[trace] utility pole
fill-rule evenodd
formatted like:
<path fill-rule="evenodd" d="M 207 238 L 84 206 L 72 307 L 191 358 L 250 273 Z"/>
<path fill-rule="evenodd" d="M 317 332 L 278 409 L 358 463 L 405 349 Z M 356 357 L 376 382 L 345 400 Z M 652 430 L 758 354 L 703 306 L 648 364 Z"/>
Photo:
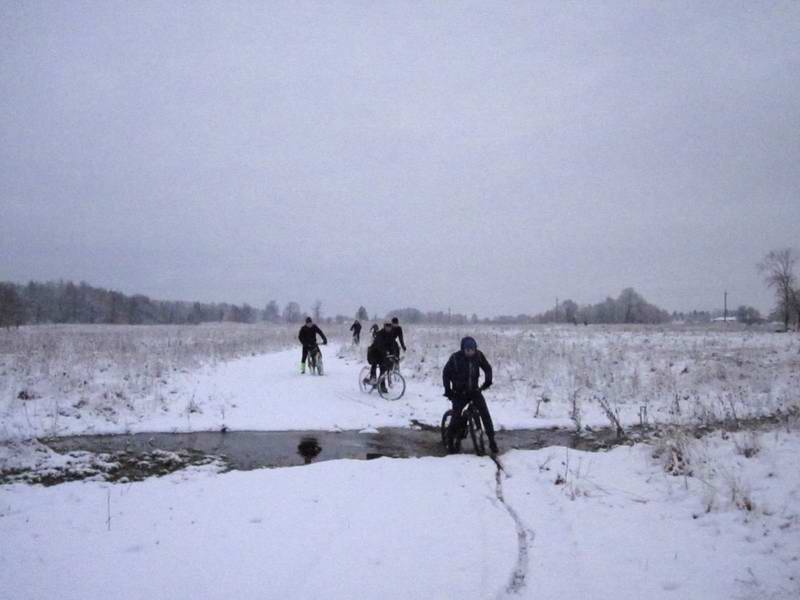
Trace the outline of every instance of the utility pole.
<path fill-rule="evenodd" d="M 727 300 L 728 294 L 727 289 L 724 293 L 724 322 L 727 324 L 728 319 L 727 318 L 728 313 L 727 308 Z"/>

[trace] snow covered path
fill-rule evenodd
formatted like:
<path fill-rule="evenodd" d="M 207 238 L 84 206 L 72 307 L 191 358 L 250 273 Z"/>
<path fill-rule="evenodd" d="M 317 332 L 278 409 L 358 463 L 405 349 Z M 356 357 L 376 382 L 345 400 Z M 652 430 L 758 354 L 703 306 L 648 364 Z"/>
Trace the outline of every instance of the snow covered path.
<path fill-rule="evenodd" d="M 332 347 L 323 347 L 326 374 L 321 377 L 299 374 L 299 350 L 267 353 L 234 360 L 174 377 L 168 387 L 130 408 L 122 402 L 115 402 L 103 410 L 91 412 L 73 408 L 75 401 L 35 400 L 19 402 L 0 417 L 6 437 L 23 437 L 85 433 L 113 433 L 155 431 L 192 431 L 230 429 L 246 430 L 355 429 L 388 426 L 407 427 L 413 418 L 437 424 L 447 405 L 438 388 L 422 382 L 409 382 L 405 397 L 392 403 L 379 397 L 377 393 L 365 394 L 358 389 L 358 375 L 364 363 L 352 358 L 337 358 Z"/>
<path fill-rule="evenodd" d="M 115 433 L 239 430 L 356 430 L 381 427 L 409 427 L 414 420 L 436 426 L 450 405 L 442 396 L 440 385 L 408 376 L 406 394 L 399 401 L 386 401 L 376 393 L 366 394 L 358 389 L 358 376 L 365 363 L 351 352 L 341 352 L 340 358 L 332 346 L 324 347 L 325 376 L 320 377 L 299 373 L 299 350 L 293 350 L 261 354 L 221 363 L 215 366 L 175 375 L 163 389 L 156 389 L 150 397 L 132 404 L 114 398 L 96 408 L 81 405 L 81 399 L 44 398 L 11 402 L 0 416 L 0 440 L 57 435 Z M 515 402 L 496 402 L 491 391 L 487 395 L 496 425 L 500 427 L 530 427 L 571 426 L 568 419 L 533 419 L 535 403 Z"/>
<path fill-rule="evenodd" d="M 130 485 L 84 481 L 45 488 L 20 484 L 0 486 L 0 597 L 26 600 L 53 597 L 75 600 L 181 598 L 229 599 L 314 598 L 518 598 L 569 600 L 617 600 L 795 598 L 800 586 L 800 477 L 792 467 L 800 444 L 796 434 L 775 439 L 753 459 L 731 459 L 730 441 L 711 448 L 750 490 L 756 508 L 749 512 L 728 505 L 721 481 L 669 476 L 649 456 L 651 449 L 642 445 L 593 454 L 557 448 L 503 454 L 503 473 L 488 458 L 464 457 L 325 462 L 305 467 L 218 474 L 208 469 L 191 470 Z M 720 487 L 718 503 L 706 513 L 704 492 L 709 484 Z"/>
<path fill-rule="evenodd" d="M 349 358 L 338 358 L 331 347 L 324 347 L 325 376 L 299 375 L 299 351 L 295 350 L 259 355 L 224 363 L 215 369 L 200 374 L 189 383 L 197 410 L 174 424 L 180 428 L 219 430 L 224 424 L 228 429 L 251 430 L 280 430 L 303 429 L 336 430 L 388 426 L 408 426 L 411 418 L 421 418 L 436 423 L 446 408 L 446 403 L 438 389 L 426 384 L 410 383 L 403 398 L 393 402 L 382 399 L 377 393 L 365 394 L 358 389 L 358 376 L 365 363 Z M 136 423 L 135 428 L 142 431 L 163 430 L 165 421 L 162 415 L 152 415 Z"/>

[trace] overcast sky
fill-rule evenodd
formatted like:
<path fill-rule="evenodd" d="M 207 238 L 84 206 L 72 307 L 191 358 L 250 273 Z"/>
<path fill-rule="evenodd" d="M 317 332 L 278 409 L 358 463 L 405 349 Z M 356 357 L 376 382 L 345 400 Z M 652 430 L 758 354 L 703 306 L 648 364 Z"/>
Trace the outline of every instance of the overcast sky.
<path fill-rule="evenodd" d="M 754 266 L 768 249 L 800 243 L 800 2 L 332 2 L 328 3 L 0 2 L 0 280 L 71 279 L 164 299 L 251 302 L 298 300 L 306 309 L 319 297 L 326 313 L 352 312 L 363 302 L 371 312 L 404 306 L 493 314 L 539 312 L 561 297 L 593 303 L 630 285 L 667 309 L 717 308 L 727 287 L 733 304 L 772 305 Z"/>

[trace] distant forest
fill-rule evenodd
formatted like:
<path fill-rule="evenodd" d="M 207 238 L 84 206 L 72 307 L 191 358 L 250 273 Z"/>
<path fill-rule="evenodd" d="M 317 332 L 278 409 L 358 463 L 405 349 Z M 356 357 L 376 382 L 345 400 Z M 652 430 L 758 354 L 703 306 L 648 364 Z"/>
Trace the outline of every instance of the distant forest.
<path fill-rule="evenodd" d="M 279 321 L 282 315 L 273 301 L 263 311 L 246 304 L 208 303 L 154 300 L 144 295 L 128 295 L 115 291 L 91 286 L 86 283 L 75 284 L 69 280 L 43 283 L 31 282 L 25 285 L 9 283 L 0 283 L 0 326 L 29 324 L 56 323 L 143 324 L 190 324 L 226 321 L 244 323 L 250 323 L 269 318 Z M 303 316 L 297 303 L 289 303 L 286 315 L 293 320 L 300 321 Z"/>
<path fill-rule="evenodd" d="M 322 313 L 322 302 L 316 301 L 309 312 L 303 311 L 297 302 L 288 302 L 281 308 L 276 301 L 270 301 L 262 309 L 246 304 L 210 303 L 156 300 L 140 294 L 131 295 L 92 286 L 84 282 L 59 281 L 46 283 L 32 282 L 26 284 L 0 283 L 0 326 L 52 323 L 145 324 L 195 324 L 211 322 L 255 323 L 264 322 L 300 323 L 309 313 L 319 322 L 345 322 L 353 317 L 342 315 L 325 318 Z M 616 298 L 609 298 L 597 304 L 580 305 L 569 299 L 560 302 L 551 310 L 532 316 L 527 314 L 503 315 L 488 319 L 449 311 L 423 311 L 416 308 L 401 308 L 390 311 L 387 316 L 397 316 L 403 323 L 463 324 L 491 323 L 498 324 L 565 323 L 583 324 L 596 323 L 606 324 L 625 323 L 659 324 L 671 321 L 706 322 L 719 315 L 715 312 L 670 313 L 648 302 L 632 288 L 627 288 Z M 755 309 L 741 307 L 730 315 L 746 322 L 757 321 L 760 317 Z M 355 314 L 361 321 L 381 321 L 381 317 L 374 315 L 371 320 L 365 307 L 360 306 Z"/>
<path fill-rule="evenodd" d="M 616 299 L 608 298 L 603 302 L 592 305 L 580 305 L 569 299 L 557 303 L 552 310 L 533 316 L 526 314 L 496 316 L 489 319 L 481 319 L 475 314 L 468 316 L 464 314 L 439 311 L 435 312 L 423 312 L 414 308 L 406 308 L 390 311 L 390 315 L 399 317 L 402 321 L 410 323 L 452 323 L 456 324 L 475 323 L 516 324 L 547 323 L 572 323 L 576 324 L 589 323 L 615 324 L 626 323 L 634 324 L 639 323 L 643 324 L 664 323 L 672 320 L 670 313 L 649 303 L 632 288 L 626 288 Z"/>

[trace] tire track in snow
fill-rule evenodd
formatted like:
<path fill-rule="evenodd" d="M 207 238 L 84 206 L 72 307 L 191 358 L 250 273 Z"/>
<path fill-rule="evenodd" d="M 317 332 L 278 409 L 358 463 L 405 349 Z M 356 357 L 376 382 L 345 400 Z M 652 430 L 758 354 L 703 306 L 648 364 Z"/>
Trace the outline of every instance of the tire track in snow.
<path fill-rule="evenodd" d="M 496 466 L 496 485 L 495 492 L 497 500 L 501 503 L 514 522 L 517 536 L 517 561 L 505 589 L 498 594 L 498 599 L 510 594 L 517 594 L 526 586 L 529 566 L 529 553 L 530 547 L 535 538 L 535 532 L 527 528 L 515 509 L 505 501 L 502 481 L 504 476 L 508 476 L 499 460 L 495 456 L 491 457 Z"/>

